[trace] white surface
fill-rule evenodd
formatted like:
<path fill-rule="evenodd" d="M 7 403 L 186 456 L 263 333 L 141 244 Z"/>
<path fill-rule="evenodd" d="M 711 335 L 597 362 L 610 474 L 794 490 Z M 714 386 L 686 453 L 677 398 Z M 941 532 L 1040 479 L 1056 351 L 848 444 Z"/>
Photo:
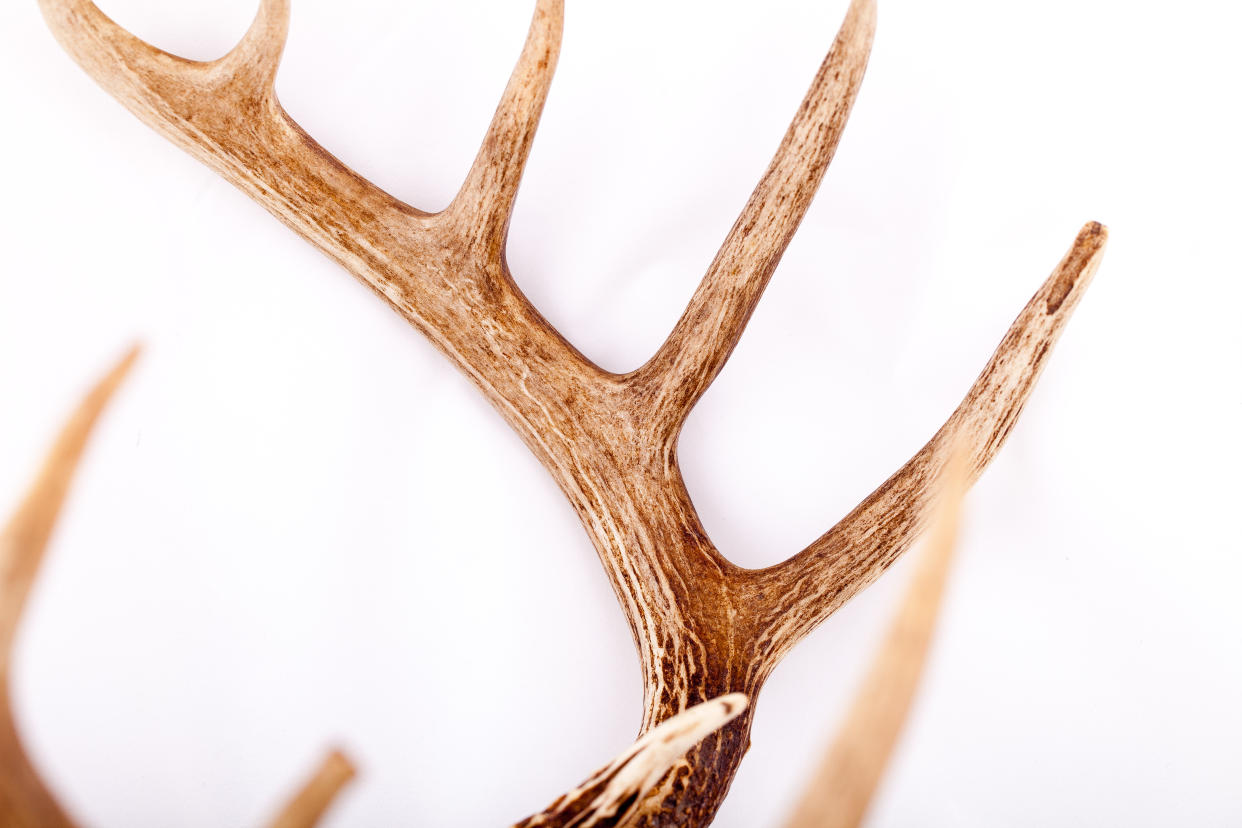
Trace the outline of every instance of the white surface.
<path fill-rule="evenodd" d="M 31 0 L 0 9 L 4 269 L 0 284 L 0 504 L 13 504 L 79 392 L 136 336 L 149 350 L 94 440 L 22 631 L 16 677 L 18 711 L 33 754 L 67 804 L 94 827 L 257 825 L 331 741 L 344 745 L 363 769 L 329 826 L 499 826 L 541 807 L 632 740 L 641 710 L 638 670 L 626 627 L 583 531 L 547 475 L 476 392 L 428 344 L 359 285 L 239 193 L 146 128 L 94 86 L 50 38 Z M 1038 4 L 886 0 L 869 75 L 833 168 L 730 365 L 687 424 L 680 459 L 705 524 L 724 553 L 744 566 L 774 563 L 810 542 L 917 449 L 958 401 L 1011 320 L 1089 218 L 1111 225 L 1110 251 L 1010 442 L 969 500 L 967 530 L 923 691 L 870 826 L 1242 825 L 1242 566 L 1237 531 L 1240 391 L 1238 24 L 1233 4 L 1052 0 Z M 766 163 L 833 36 L 845 2 L 571 3 L 562 61 L 513 224 L 510 259 L 521 288 L 584 353 L 615 371 L 639 365 L 664 338 Z M 333 153 L 395 194 L 427 210 L 444 206 L 463 177 L 524 38 L 531 2 L 299 1 L 278 88 L 288 110 Z M 837 721 L 905 579 L 901 566 L 818 630 L 777 672 L 760 700 L 752 748 L 717 825 L 775 826 Z M 251 0 L 106 0 L 103 9 L 162 48 L 199 59 L 223 54 L 253 16 Z"/>

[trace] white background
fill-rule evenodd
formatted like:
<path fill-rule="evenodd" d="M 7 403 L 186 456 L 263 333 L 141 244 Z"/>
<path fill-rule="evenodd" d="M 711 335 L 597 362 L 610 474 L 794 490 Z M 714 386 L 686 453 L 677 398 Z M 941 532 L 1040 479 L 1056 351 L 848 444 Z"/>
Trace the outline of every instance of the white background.
<path fill-rule="evenodd" d="M 93 442 L 25 621 L 16 658 L 15 704 L 33 756 L 67 805 L 93 827 L 257 825 L 330 743 L 343 744 L 363 769 L 329 826 L 502 826 L 544 805 L 631 741 L 641 713 L 638 667 L 626 626 L 583 530 L 550 479 L 474 389 L 415 332 L 337 267 L 99 91 L 54 43 L 31 0 L 0 9 L 4 267 L 0 280 L 0 504 L 15 504 L 60 422 L 90 382 L 136 337 L 148 350 Z M 968 501 L 967 526 L 922 694 L 868 824 L 873 826 L 1242 825 L 1242 567 L 1238 537 L 1242 340 L 1239 330 L 1239 13 L 1233 4 L 1050 0 L 1040 3 L 886 1 L 864 90 L 831 172 L 731 363 L 688 422 L 679 457 L 704 523 L 725 555 L 747 567 L 777 563 L 819 535 L 918 448 L 956 404 L 1015 315 L 1088 219 L 1111 225 L 1111 249 L 1010 442 Z M 509 260 L 522 290 L 589 357 L 617 372 L 638 366 L 665 337 L 760 174 L 830 43 L 845 2 L 570 2 L 561 64 L 513 223 Z M 511 1 L 298 0 L 278 90 L 289 112 L 342 161 L 424 210 L 444 207 L 465 173 L 524 38 L 532 3 Z M 759 702 L 753 744 L 717 825 L 776 826 L 834 728 L 908 574 L 901 565 L 824 625 L 780 667 Z M 102 8 L 143 37 L 189 58 L 217 57 L 243 33 L 254 11 L 250 0 L 106 0 Z"/>

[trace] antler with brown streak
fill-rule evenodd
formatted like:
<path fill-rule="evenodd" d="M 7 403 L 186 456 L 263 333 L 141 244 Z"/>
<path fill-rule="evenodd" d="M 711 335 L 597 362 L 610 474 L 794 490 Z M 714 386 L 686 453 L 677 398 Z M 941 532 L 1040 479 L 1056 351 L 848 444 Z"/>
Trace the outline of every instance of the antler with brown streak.
<path fill-rule="evenodd" d="M 610 374 L 590 362 L 545 321 L 515 285 L 503 257 L 511 209 L 556 62 L 563 19 L 563 0 L 538 0 L 528 40 L 465 184 L 448 209 L 433 215 L 408 206 L 348 169 L 297 126 L 280 105 L 272 86 L 287 30 L 289 0 L 265 0 L 243 41 L 219 61 L 184 61 L 141 42 L 109 20 L 88 0 L 40 0 L 46 19 L 59 41 L 93 78 L 142 120 L 213 168 L 365 283 L 426 336 L 475 383 L 552 474 L 583 522 L 626 614 L 639 651 L 645 690 L 644 732 L 696 703 L 736 691 L 753 698 L 786 651 L 907 550 L 925 522 L 931 489 L 952 439 L 967 447 L 971 480 L 988 464 L 1013 426 L 1051 347 L 1098 264 L 1106 237 L 1100 224 L 1087 224 L 1052 276 L 1024 309 L 966 398 L 928 445 L 832 530 L 786 562 L 763 570 L 743 570 L 721 557 L 702 528 L 678 469 L 675 444 L 686 416 L 724 365 L 798 225 L 833 155 L 864 73 L 875 26 L 874 0 L 853 0 L 839 34 L 774 158 L 668 340 L 648 363 L 627 375 Z M 680 761 L 639 806 L 633 825 L 699 827 L 711 821 L 747 748 L 752 708 Z"/>

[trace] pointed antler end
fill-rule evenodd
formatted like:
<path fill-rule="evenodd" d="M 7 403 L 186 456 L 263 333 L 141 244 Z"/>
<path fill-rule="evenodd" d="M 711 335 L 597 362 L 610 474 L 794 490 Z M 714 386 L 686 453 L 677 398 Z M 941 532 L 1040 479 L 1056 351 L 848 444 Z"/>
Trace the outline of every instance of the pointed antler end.
<path fill-rule="evenodd" d="M 1099 222 L 1093 221 L 1083 226 L 1070 249 L 1047 285 L 1046 312 L 1051 315 L 1071 310 L 1093 278 L 1102 258 L 1108 239 L 1108 228 Z"/>
<path fill-rule="evenodd" d="M 321 761 L 313 775 L 309 778 L 276 818 L 269 823 L 269 828 L 315 828 L 334 802 L 342 789 L 357 776 L 356 767 L 342 750 L 333 748 Z"/>

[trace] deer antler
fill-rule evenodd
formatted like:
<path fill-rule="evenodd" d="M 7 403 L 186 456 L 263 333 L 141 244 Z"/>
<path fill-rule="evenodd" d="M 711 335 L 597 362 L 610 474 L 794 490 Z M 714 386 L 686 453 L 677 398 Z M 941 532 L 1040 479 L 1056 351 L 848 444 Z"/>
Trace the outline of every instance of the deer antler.
<path fill-rule="evenodd" d="M 926 447 L 833 529 L 785 563 L 762 570 L 743 570 L 724 559 L 707 537 L 676 465 L 676 442 L 683 421 L 728 357 L 823 177 L 861 82 L 875 26 L 874 0 L 856 0 L 775 157 L 668 340 L 649 362 L 630 374 L 613 375 L 592 364 L 542 318 L 512 280 L 503 254 L 510 213 L 556 61 L 563 18 L 562 0 L 539 0 L 525 47 L 466 182 L 448 209 L 433 215 L 404 204 L 345 167 L 297 126 L 279 104 L 272 85 L 287 29 L 288 0 L 264 0 L 254 24 L 237 48 L 219 60 L 199 64 L 166 54 L 124 32 L 87 0 L 39 0 L 54 35 L 91 76 L 138 117 L 213 168 L 373 289 L 467 374 L 544 464 L 578 512 L 625 612 L 639 651 L 645 690 L 644 732 L 697 703 L 736 691 L 753 698 L 784 653 L 908 548 L 926 520 L 931 487 L 954 440 L 967 447 L 972 478 L 991 460 L 1012 427 L 1052 346 L 1098 264 L 1106 236 L 1100 224 L 1086 225 L 1071 250 L 1017 320 L 963 403 Z M 702 826 L 716 813 L 748 744 L 751 707 L 731 725 L 709 736 L 659 783 L 636 810 L 633 825 Z"/>
<path fill-rule="evenodd" d="M 8 701 L 12 648 L 24 608 L 75 471 L 97 419 L 130 370 L 139 353 L 135 347 L 87 395 L 61 433 L 27 498 L 0 535 L 0 823 L 8 828 L 75 828 L 76 823 L 70 819 L 26 756 Z M 655 728 L 591 778 L 557 800 L 544 813 L 524 821 L 519 826 L 574 826 L 602 828 L 619 825 L 630 816 L 646 793 L 672 765 L 704 737 L 733 720 L 745 710 L 749 701 L 743 694 L 731 694 L 692 707 Z M 342 752 L 333 749 L 270 824 L 271 828 L 314 828 L 342 789 L 356 776 L 354 766 Z"/>

